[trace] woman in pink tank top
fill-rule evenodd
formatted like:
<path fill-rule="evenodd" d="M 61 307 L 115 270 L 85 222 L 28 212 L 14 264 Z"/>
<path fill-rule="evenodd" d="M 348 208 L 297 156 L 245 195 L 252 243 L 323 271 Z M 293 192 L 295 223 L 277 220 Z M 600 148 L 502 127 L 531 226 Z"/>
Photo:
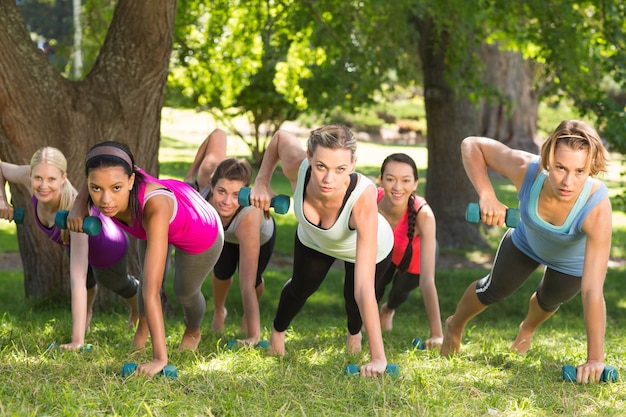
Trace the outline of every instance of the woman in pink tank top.
<path fill-rule="evenodd" d="M 185 327 L 179 350 L 195 350 L 200 342 L 200 325 L 205 312 L 206 302 L 201 290 L 203 282 L 219 258 L 223 244 L 223 231 L 217 212 L 193 188 L 181 181 L 156 179 L 135 166 L 133 155 L 125 145 L 110 141 L 97 144 L 88 152 L 86 159 L 86 186 L 78 192 L 77 201 L 89 201 L 131 235 L 139 239 L 139 250 L 142 273 L 140 279 L 139 304 L 140 322 L 133 343 L 133 349 L 143 349 L 150 334 L 154 353 L 152 361 L 137 366 L 137 373 L 152 376 L 163 370 L 168 361 L 164 322 L 160 293 L 170 243 L 176 248 L 174 290 L 177 301 L 183 306 Z M 81 231 L 83 214 L 76 211 L 69 216 L 68 225 L 71 230 Z"/>

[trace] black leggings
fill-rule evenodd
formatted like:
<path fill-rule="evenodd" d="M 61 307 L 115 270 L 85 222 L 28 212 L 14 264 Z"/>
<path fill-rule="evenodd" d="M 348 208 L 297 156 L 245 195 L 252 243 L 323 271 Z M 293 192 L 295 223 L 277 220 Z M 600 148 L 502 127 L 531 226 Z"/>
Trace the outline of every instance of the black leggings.
<path fill-rule="evenodd" d="M 329 270 L 336 258 L 321 253 L 304 246 L 295 234 L 293 272 L 292 276 L 283 287 L 273 325 L 275 330 L 282 332 L 288 328 L 291 321 L 303 307 L 306 301 L 319 287 L 324 280 Z M 363 324 L 358 306 L 354 296 L 354 263 L 344 262 L 345 275 L 344 280 L 344 297 L 347 316 L 348 330 L 351 335 L 355 335 L 360 331 Z M 387 257 L 376 265 L 376 281 L 386 271 L 391 262 L 391 251 Z"/>
<path fill-rule="evenodd" d="M 509 229 L 503 237 L 497 252 L 490 274 L 478 281 L 476 287 L 477 296 L 481 303 L 488 305 L 502 301 L 521 287 L 540 264 L 519 250 L 513 243 L 510 235 L 513 229 Z M 538 304 L 545 311 L 552 312 L 558 309 L 560 305 L 570 300 L 581 290 L 581 278 L 567 274 L 545 267 L 543 277 L 536 290 Z"/>
<path fill-rule="evenodd" d="M 213 270 L 215 278 L 219 280 L 228 280 L 233 276 L 237 268 L 239 262 L 240 246 L 239 244 L 225 242 L 220 256 Z M 273 252 L 276 238 L 276 228 L 275 226 L 270 240 L 260 246 L 255 287 L 255 288 L 262 284 L 262 276 L 269 262 Z"/>
<path fill-rule="evenodd" d="M 392 263 L 380 280 L 377 280 L 376 285 L 376 296 L 377 302 L 381 301 L 384 295 L 387 286 L 392 283 L 391 289 L 388 296 L 387 305 L 388 308 L 394 310 L 407 301 L 411 293 L 414 289 L 419 287 L 420 275 L 407 272 L 396 274 L 397 266 Z"/>

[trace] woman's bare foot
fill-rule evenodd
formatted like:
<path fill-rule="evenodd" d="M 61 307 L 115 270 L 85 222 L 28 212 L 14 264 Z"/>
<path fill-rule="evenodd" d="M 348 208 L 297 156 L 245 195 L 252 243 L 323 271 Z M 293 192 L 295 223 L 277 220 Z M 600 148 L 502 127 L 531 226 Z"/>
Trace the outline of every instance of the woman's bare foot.
<path fill-rule="evenodd" d="M 269 345 L 268 352 L 268 356 L 285 356 L 285 341 L 286 331 L 279 332 L 272 328 Z"/>
<path fill-rule="evenodd" d="M 381 329 L 384 331 L 391 331 L 393 324 L 393 318 L 395 310 L 388 308 L 387 303 L 385 303 L 381 306 L 380 313 L 380 317 Z"/>
<path fill-rule="evenodd" d="M 184 333 L 180 344 L 178 350 L 181 351 L 196 350 L 201 340 L 201 336 L 200 329 L 190 330 L 186 329 Z"/>
<path fill-rule="evenodd" d="M 442 356 L 449 356 L 453 354 L 457 354 L 460 350 L 461 339 L 462 337 L 463 328 L 458 328 L 453 324 L 454 315 L 447 318 L 445 323 L 444 336 L 443 341 L 440 352 Z"/>
<path fill-rule="evenodd" d="M 522 322 L 519 327 L 518 335 L 515 340 L 512 344 L 509 349 L 511 351 L 519 354 L 523 354 L 527 353 L 530 348 L 534 331 L 524 328 L 524 322 Z"/>
<path fill-rule="evenodd" d="M 225 320 L 227 316 L 227 309 L 223 308 L 221 312 L 215 311 L 213 317 L 212 325 L 211 326 L 211 330 L 217 332 L 223 332 L 224 330 L 224 326 Z"/>
<path fill-rule="evenodd" d="M 358 334 L 352 335 L 349 332 L 347 336 L 346 346 L 346 350 L 350 353 L 357 354 L 355 353 L 360 353 L 362 349 L 362 336 L 361 332 L 356 333 Z"/>
<path fill-rule="evenodd" d="M 147 325 L 147 321 L 145 317 L 140 317 L 139 319 L 137 328 L 135 334 L 134 339 L 131 345 L 131 350 L 134 352 L 141 352 L 145 347 L 149 334 L 149 330 Z"/>

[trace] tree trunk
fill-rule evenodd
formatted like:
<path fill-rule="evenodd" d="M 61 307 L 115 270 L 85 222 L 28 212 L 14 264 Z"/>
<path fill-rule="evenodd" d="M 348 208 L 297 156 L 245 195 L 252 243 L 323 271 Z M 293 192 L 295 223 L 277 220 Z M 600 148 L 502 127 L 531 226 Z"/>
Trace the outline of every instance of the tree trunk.
<path fill-rule="evenodd" d="M 480 135 L 499 140 L 510 147 L 538 154 L 538 144 L 540 140 L 537 134 L 538 100 L 532 84 L 532 63 L 525 59 L 518 53 L 500 50 L 497 45 L 483 45 L 480 52 L 481 59 L 485 64 L 484 81 L 496 90 L 500 97 L 492 100 L 485 99 L 481 100 L 480 117 Z"/>
<path fill-rule="evenodd" d="M 72 82 L 60 76 L 31 40 L 22 16 L 15 2 L 0 1 L 0 158 L 15 163 L 27 163 L 35 150 L 42 146 L 55 146 L 64 153 L 69 163 L 68 176 L 77 188 L 84 182 L 84 161 L 87 150 L 96 143 L 106 140 L 116 140 L 127 144 L 135 155 L 137 164 L 153 175 L 158 175 L 158 150 L 160 138 L 160 118 L 171 49 L 176 0 L 119 0 L 107 37 L 94 67 L 84 80 Z M 69 291 L 67 260 L 63 250 L 48 241 L 30 220 L 17 228 L 24 269 L 26 296 L 43 299 L 61 293 L 66 297 Z M 11 187 L 14 204 L 27 209 L 27 219 L 33 219 L 27 192 L 16 187 Z M 136 256 L 131 255 L 131 271 L 137 275 Z"/>
<path fill-rule="evenodd" d="M 433 209 L 437 222 L 437 240 L 442 247 L 468 247 L 484 242 L 476 226 L 466 222 L 464 213 L 468 203 L 476 200 L 476 194 L 464 171 L 460 151 L 460 143 L 466 136 L 478 134 L 478 109 L 462 94 L 458 94 L 447 79 L 446 54 L 447 35 L 436 32 L 431 20 L 420 21 L 420 34 L 419 51 L 423 68 L 425 101 L 427 125 L 428 166 L 426 182 L 426 198 Z"/>

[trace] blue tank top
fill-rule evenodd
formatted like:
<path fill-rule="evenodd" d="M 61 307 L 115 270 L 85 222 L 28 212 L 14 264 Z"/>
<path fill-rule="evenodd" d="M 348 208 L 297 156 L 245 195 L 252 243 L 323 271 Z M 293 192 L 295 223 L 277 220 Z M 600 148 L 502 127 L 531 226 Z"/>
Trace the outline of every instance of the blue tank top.
<path fill-rule="evenodd" d="M 512 240 L 516 247 L 533 259 L 557 271 L 574 276 L 582 277 L 586 240 L 586 235 L 582 230 L 583 223 L 590 211 L 608 195 L 608 190 L 604 184 L 592 194 L 593 179 L 589 177 L 563 225 L 555 226 L 548 223 L 539 217 L 537 210 L 539 193 L 547 175 L 543 172 L 538 173 L 540 166 L 538 156 L 529 164 L 522 186 L 518 195 L 520 212 L 520 224 L 512 233 Z"/>

